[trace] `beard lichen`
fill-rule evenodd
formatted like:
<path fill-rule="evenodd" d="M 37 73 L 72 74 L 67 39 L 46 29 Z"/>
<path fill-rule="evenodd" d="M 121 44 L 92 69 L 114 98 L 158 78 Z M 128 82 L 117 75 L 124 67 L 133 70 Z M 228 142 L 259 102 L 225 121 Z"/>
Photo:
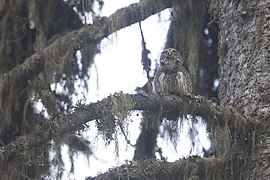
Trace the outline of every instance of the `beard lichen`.
<path fill-rule="evenodd" d="M 127 128 L 128 121 L 128 117 L 130 113 L 130 111 L 134 105 L 132 99 L 128 96 L 120 92 L 121 93 L 116 93 L 113 95 L 109 96 L 109 101 L 107 105 L 103 107 L 102 114 L 101 114 L 99 119 L 96 120 L 96 125 L 99 133 L 102 134 L 107 143 L 109 144 L 111 140 L 116 140 L 117 136 L 115 135 L 119 133 L 119 129 L 122 133 L 126 133 L 128 132 L 124 130 Z M 127 136 L 127 134 L 124 135 Z"/>

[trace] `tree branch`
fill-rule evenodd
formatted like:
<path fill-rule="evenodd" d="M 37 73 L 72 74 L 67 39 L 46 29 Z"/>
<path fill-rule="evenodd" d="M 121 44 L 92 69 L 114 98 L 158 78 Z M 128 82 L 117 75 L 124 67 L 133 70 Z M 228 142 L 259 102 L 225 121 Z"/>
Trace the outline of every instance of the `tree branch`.
<path fill-rule="evenodd" d="M 235 110 L 229 107 L 223 107 L 216 104 L 199 96 L 185 97 L 181 98 L 177 96 L 160 96 L 153 94 L 146 96 L 147 95 L 137 94 L 133 95 L 120 93 L 116 93 L 98 102 L 76 108 L 73 113 L 64 117 L 48 121 L 38 129 L 26 135 L 19 137 L 11 143 L 5 146 L 0 148 L 0 159 L 19 156 L 28 150 L 36 146 L 40 146 L 46 142 L 56 137 L 61 137 L 66 133 L 78 130 L 82 128 L 84 124 L 92 120 L 99 119 L 99 120 L 109 112 L 115 113 L 132 110 L 140 110 L 149 111 L 162 105 L 163 112 L 167 112 L 176 111 L 181 113 L 179 114 L 191 114 L 201 116 L 203 117 L 209 126 L 222 128 L 237 129 L 241 132 L 246 133 L 246 131 L 241 131 L 241 129 L 245 129 L 250 133 L 255 126 Z M 242 137 L 248 138 L 245 133 Z M 238 134 L 236 138 L 240 138 Z"/>
<path fill-rule="evenodd" d="M 86 180 L 106 180 L 129 179 L 158 179 L 162 180 L 164 179 L 168 180 L 181 179 L 232 179 L 229 177 L 225 177 L 226 175 L 230 176 L 230 173 L 226 173 L 223 171 L 229 171 L 230 167 L 225 167 L 230 165 L 228 165 L 225 160 L 216 158 L 210 158 L 204 159 L 197 156 L 192 156 L 186 159 L 178 160 L 174 162 L 168 162 L 152 160 L 148 159 L 137 162 L 131 162 L 131 164 L 125 165 L 115 168 L 111 169 L 104 173 L 92 178 L 90 177 L 86 178 Z"/>

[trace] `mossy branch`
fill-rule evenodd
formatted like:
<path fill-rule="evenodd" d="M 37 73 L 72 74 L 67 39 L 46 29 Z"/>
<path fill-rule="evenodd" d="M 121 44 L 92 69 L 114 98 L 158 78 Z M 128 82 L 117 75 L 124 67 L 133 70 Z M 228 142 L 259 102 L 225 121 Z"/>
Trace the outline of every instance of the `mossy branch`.
<path fill-rule="evenodd" d="M 225 175 L 228 174 L 229 177 L 231 173 L 226 173 L 223 171 L 229 171 L 228 164 L 226 160 L 215 158 L 210 158 L 206 159 L 195 156 L 191 156 L 190 158 L 178 160 L 174 162 L 168 162 L 153 160 L 148 159 L 136 162 L 131 162 L 116 168 L 111 169 L 106 172 L 95 177 L 89 177 L 85 180 L 106 180 L 129 179 L 153 179 L 159 180 L 167 179 L 165 180 L 184 179 L 217 179 L 231 179 Z"/>
<path fill-rule="evenodd" d="M 235 132 L 235 131 L 243 133 L 243 138 L 248 138 L 245 133 L 249 133 L 252 131 L 251 127 L 255 128 L 254 123 L 250 122 L 244 117 L 232 108 L 219 106 L 216 104 L 199 96 L 185 97 L 181 98 L 177 96 L 160 96 L 152 94 L 150 95 L 137 94 L 133 95 L 121 93 L 116 93 L 100 101 L 76 108 L 72 114 L 56 119 L 45 122 L 40 128 L 26 135 L 19 137 L 11 143 L 5 146 L 0 148 L 0 160 L 9 157 L 16 157 L 30 149 L 37 146 L 40 146 L 51 139 L 63 136 L 66 133 L 78 130 L 82 128 L 84 124 L 92 120 L 101 119 L 105 112 L 116 112 L 117 108 L 120 107 L 119 111 L 123 111 L 123 109 L 130 110 L 140 110 L 149 111 L 159 106 L 163 106 L 163 111 L 177 111 L 184 115 L 189 114 L 196 115 L 204 117 L 208 125 L 212 128 L 216 127 L 221 128 L 225 127 Z M 239 139 L 239 134 L 236 135 Z"/>

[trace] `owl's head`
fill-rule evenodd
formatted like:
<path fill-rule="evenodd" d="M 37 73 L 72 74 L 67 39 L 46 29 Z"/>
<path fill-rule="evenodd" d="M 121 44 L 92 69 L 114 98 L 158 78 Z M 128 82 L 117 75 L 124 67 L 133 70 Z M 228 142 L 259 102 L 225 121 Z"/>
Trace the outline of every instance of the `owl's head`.
<path fill-rule="evenodd" d="M 171 48 L 167 48 L 169 49 L 165 49 L 161 54 L 160 59 L 160 65 L 166 70 L 172 71 L 177 70 L 178 70 L 179 66 L 182 65 L 182 58 L 178 50 Z"/>

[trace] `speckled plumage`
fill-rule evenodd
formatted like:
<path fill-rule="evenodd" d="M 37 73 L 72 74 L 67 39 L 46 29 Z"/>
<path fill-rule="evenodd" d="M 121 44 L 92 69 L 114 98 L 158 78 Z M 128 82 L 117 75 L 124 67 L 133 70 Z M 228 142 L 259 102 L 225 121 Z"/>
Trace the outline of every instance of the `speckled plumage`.
<path fill-rule="evenodd" d="M 188 73 L 182 64 L 183 62 L 182 58 L 180 54 L 177 50 L 172 48 L 168 48 L 161 53 L 160 62 L 160 66 L 157 71 L 155 75 L 153 84 L 154 92 L 161 95 L 176 95 L 180 96 L 184 95 L 188 95 L 192 93 L 192 85 L 190 77 Z"/>

